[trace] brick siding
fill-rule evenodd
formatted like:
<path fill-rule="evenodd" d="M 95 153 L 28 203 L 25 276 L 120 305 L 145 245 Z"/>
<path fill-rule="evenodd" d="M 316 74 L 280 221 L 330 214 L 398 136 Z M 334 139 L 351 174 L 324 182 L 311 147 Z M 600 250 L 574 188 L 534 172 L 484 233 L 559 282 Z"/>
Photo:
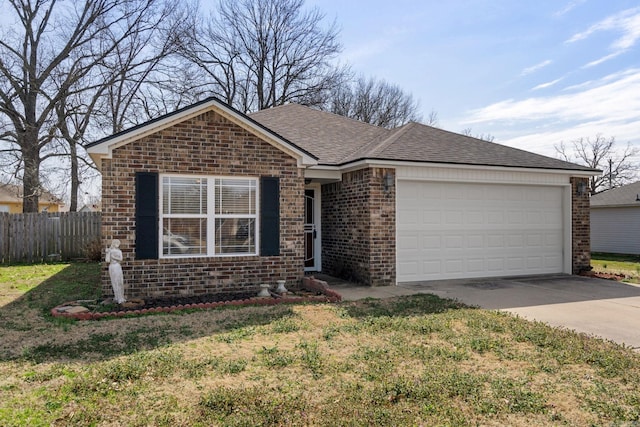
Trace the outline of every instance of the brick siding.
<path fill-rule="evenodd" d="M 588 178 L 582 178 L 572 177 L 570 180 L 571 184 L 572 204 L 572 273 L 577 274 L 591 269 L 590 262 L 590 207 L 588 182 Z M 581 195 L 577 195 L 577 187 L 579 182 L 583 182 L 586 186 L 585 194 Z"/>
<path fill-rule="evenodd" d="M 395 231 L 395 184 L 385 191 L 383 181 L 386 174 L 396 175 L 394 169 L 369 168 L 343 173 L 341 182 L 322 185 L 322 270 L 326 273 L 372 286 L 395 285 L 396 278 Z"/>
<path fill-rule="evenodd" d="M 102 165 L 103 184 L 102 223 L 103 247 L 108 246 L 112 239 L 120 239 L 124 258 L 122 265 L 125 283 L 126 298 L 139 297 L 170 296 L 252 290 L 258 290 L 260 282 L 275 284 L 276 280 L 285 279 L 289 285 L 299 283 L 303 276 L 303 238 L 304 176 L 295 159 L 212 111 L 210 111 L 113 150 L 112 159 L 104 159 Z M 263 257 L 257 256 L 215 257 L 144 260 L 135 260 L 135 172 L 148 172 L 247 177 L 276 176 L 280 178 L 280 256 Z M 103 294 L 113 295 L 106 264 L 102 273 Z"/>

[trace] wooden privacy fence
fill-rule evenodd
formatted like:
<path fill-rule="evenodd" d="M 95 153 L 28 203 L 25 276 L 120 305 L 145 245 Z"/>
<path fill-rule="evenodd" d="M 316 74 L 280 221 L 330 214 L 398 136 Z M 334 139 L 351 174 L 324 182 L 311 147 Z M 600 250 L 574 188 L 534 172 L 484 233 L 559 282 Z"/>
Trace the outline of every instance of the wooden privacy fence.
<path fill-rule="evenodd" d="M 87 247 L 101 238 L 101 212 L 68 212 L 66 213 L 36 213 L 16 214 L 0 213 L 0 263 L 6 264 L 23 262 L 28 263 L 41 262 L 53 260 L 67 260 L 86 257 Z"/>

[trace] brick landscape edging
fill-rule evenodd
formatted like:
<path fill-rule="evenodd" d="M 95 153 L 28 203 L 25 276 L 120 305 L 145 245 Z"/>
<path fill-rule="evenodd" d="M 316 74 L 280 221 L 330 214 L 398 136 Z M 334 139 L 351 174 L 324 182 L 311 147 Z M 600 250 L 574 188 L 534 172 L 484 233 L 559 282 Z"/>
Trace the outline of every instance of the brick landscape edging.
<path fill-rule="evenodd" d="M 203 310 L 229 306 L 259 306 L 283 304 L 293 304 L 309 302 L 323 302 L 336 303 L 342 300 L 341 295 L 329 288 L 326 282 L 310 276 L 303 278 L 301 290 L 321 292 L 324 295 L 298 297 L 294 296 L 286 296 L 266 298 L 254 298 L 206 303 L 182 304 L 164 307 L 158 307 L 146 309 L 123 311 L 101 312 L 68 313 L 57 310 L 61 307 L 68 306 L 76 302 L 71 302 L 60 305 L 50 310 L 53 317 L 66 318 L 80 320 L 95 320 L 103 318 L 122 317 L 129 317 L 157 313 L 169 313 L 184 310 Z"/>

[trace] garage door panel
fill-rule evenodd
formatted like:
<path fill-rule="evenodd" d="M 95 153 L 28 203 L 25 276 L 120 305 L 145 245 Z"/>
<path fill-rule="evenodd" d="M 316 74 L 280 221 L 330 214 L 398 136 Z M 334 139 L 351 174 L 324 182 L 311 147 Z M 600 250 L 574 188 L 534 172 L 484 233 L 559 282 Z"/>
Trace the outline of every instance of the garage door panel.
<path fill-rule="evenodd" d="M 504 237 L 502 234 L 492 233 L 494 234 L 489 234 L 487 237 L 487 243 L 488 241 L 487 247 L 488 249 L 493 248 L 502 248 L 505 246 L 504 241 Z"/>
<path fill-rule="evenodd" d="M 546 256 L 544 261 L 545 265 L 546 266 L 562 271 L 562 259 L 561 254 L 555 254 L 555 256 L 551 255 Z"/>
<path fill-rule="evenodd" d="M 484 224 L 485 220 L 485 216 L 482 210 L 475 209 L 473 210 L 468 210 L 464 212 L 464 223 L 471 225 Z"/>
<path fill-rule="evenodd" d="M 404 229 L 408 229 L 415 228 L 419 223 L 419 219 L 421 215 L 421 213 L 416 209 L 406 209 L 404 215 L 403 219 L 404 221 Z"/>
<path fill-rule="evenodd" d="M 550 249 L 555 249 L 562 246 L 563 240 L 562 236 L 557 233 L 546 233 L 545 236 L 545 246 Z"/>
<path fill-rule="evenodd" d="M 516 210 L 511 210 L 507 213 L 507 217 L 506 219 L 508 224 L 515 224 L 520 225 L 524 223 L 525 223 L 525 221 L 524 217 L 526 213 Z"/>
<path fill-rule="evenodd" d="M 487 269 L 488 271 L 493 273 L 498 272 L 500 272 L 504 270 L 504 258 L 489 258 L 487 261 Z"/>
<path fill-rule="evenodd" d="M 459 226 L 463 224 L 463 221 L 464 215 L 462 210 L 447 210 L 444 214 L 445 219 L 444 223 L 450 226 Z"/>
<path fill-rule="evenodd" d="M 522 271 L 524 268 L 525 263 L 525 259 L 521 257 L 511 257 L 506 260 L 508 261 L 507 262 L 506 267 L 507 271 L 512 272 Z"/>
<path fill-rule="evenodd" d="M 538 233 L 528 233 L 527 238 L 527 247 L 532 248 L 534 247 L 539 248 L 543 246 L 542 243 L 544 239 L 542 235 Z"/>
<path fill-rule="evenodd" d="M 444 237 L 445 243 L 444 247 L 449 250 L 452 249 L 461 249 L 464 247 L 463 242 L 464 244 L 464 240 L 463 236 L 459 235 L 449 235 L 451 236 L 446 236 Z"/>
<path fill-rule="evenodd" d="M 468 259 L 467 264 L 468 262 L 467 270 L 468 272 L 473 273 L 480 273 L 484 271 L 486 269 L 485 260 L 483 259 L 471 258 L 473 259 Z"/>
<path fill-rule="evenodd" d="M 511 249 L 519 248 L 523 248 L 524 246 L 524 238 L 523 234 L 511 234 L 507 236 L 507 246 Z"/>
<path fill-rule="evenodd" d="M 421 217 L 422 219 L 421 223 L 427 225 L 431 224 L 432 225 L 437 225 L 441 224 L 441 211 L 426 210 L 422 213 Z"/>
<path fill-rule="evenodd" d="M 463 272 L 464 260 L 460 258 L 453 258 L 449 259 L 445 259 L 444 264 L 445 268 L 444 273 L 449 274 L 458 274 Z"/>
<path fill-rule="evenodd" d="M 399 281 L 434 280 L 438 279 L 538 274 L 562 272 L 563 265 L 562 188 L 487 184 L 436 183 L 404 181 L 400 180 L 397 187 L 397 260 Z M 417 201 L 412 195 L 421 195 Z"/>
<path fill-rule="evenodd" d="M 467 247 L 470 249 L 483 249 L 485 246 L 485 241 L 484 236 L 480 235 L 471 235 L 467 236 L 467 243 L 468 241 Z"/>
<path fill-rule="evenodd" d="M 418 241 L 419 241 L 419 237 L 415 235 L 405 235 L 401 240 L 404 248 L 405 254 L 407 250 L 411 253 L 418 251 L 419 248 L 421 248 Z"/>
<path fill-rule="evenodd" d="M 526 223 L 529 225 L 537 225 L 544 224 L 544 216 L 541 212 L 537 212 L 533 211 L 535 212 L 527 212 L 526 215 Z"/>
<path fill-rule="evenodd" d="M 503 224 L 505 220 L 504 217 L 504 213 L 505 212 L 492 210 L 490 209 L 487 214 L 488 216 L 488 224 Z"/>
<path fill-rule="evenodd" d="M 426 251 L 431 250 L 440 250 L 442 246 L 442 239 L 440 235 L 425 235 L 423 234 L 420 239 L 423 243 L 422 249 Z M 418 240 L 418 238 L 415 239 Z"/>

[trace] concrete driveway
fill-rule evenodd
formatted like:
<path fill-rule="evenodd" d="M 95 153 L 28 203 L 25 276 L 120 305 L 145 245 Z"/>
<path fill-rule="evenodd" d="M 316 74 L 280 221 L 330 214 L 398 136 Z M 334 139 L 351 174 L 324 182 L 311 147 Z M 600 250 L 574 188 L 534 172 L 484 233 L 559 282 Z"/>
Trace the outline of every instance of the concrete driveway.
<path fill-rule="evenodd" d="M 541 321 L 554 326 L 563 327 L 604 338 L 640 350 L 640 286 L 600 279 L 563 275 L 533 277 L 435 281 L 403 283 L 396 287 L 344 289 L 337 285 L 336 289 L 346 299 L 357 299 L 366 295 L 374 298 L 421 293 L 432 293 L 444 298 L 456 299 L 466 304 L 513 313 L 527 319 Z"/>

